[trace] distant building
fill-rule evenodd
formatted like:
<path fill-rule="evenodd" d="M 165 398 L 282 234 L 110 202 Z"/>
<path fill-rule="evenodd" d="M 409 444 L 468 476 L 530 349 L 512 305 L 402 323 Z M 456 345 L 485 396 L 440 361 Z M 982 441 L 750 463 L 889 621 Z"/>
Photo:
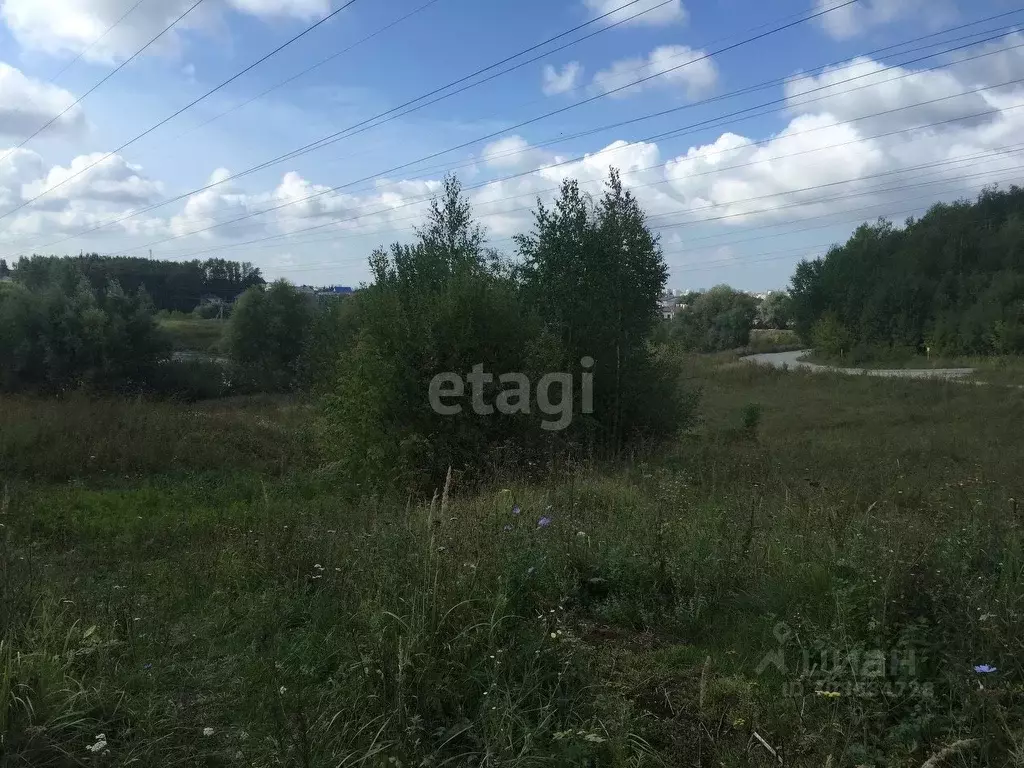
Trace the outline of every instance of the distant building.
<path fill-rule="evenodd" d="M 332 286 L 317 291 L 317 295 L 320 297 L 333 298 L 343 298 L 351 295 L 355 292 L 351 287 L 345 286 Z"/>
<path fill-rule="evenodd" d="M 663 318 L 667 320 L 672 318 L 686 307 L 681 303 L 681 295 L 674 295 L 670 289 L 659 301 L 659 309 Z"/>

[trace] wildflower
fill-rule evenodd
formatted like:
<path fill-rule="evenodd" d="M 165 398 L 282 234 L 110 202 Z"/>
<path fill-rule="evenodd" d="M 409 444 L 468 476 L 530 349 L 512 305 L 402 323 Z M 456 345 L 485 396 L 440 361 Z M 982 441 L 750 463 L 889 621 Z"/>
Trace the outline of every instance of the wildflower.
<path fill-rule="evenodd" d="M 974 665 L 974 671 L 979 674 L 988 674 L 993 673 L 998 671 L 996 667 L 986 664 Z"/>
<path fill-rule="evenodd" d="M 834 691 L 816 690 L 815 693 L 816 695 L 831 699 L 838 699 L 841 695 L 841 693 Z"/>
<path fill-rule="evenodd" d="M 513 528 L 511 524 L 506 524 L 503 529 L 504 531 L 509 532 L 513 530 Z"/>
<path fill-rule="evenodd" d="M 551 518 L 545 516 L 538 519 L 538 527 L 543 528 L 549 527 L 552 522 Z"/>
<path fill-rule="evenodd" d="M 320 564 L 316 564 L 312 567 L 316 570 L 321 571 L 323 570 L 323 566 Z"/>
<path fill-rule="evenodd" d="M 557 635 L 555 632 L 551 632 L 553 633 L 550 633 L 550 638 L 553 639 L 557 639 Z"/>
<path fill-rule="evenodd" d="M 98 753 L 107 749 L 107 743 L 105 734 L 101 733 L 96 736 L 95 743 L 87 747 L 88 750 L 93 753 Z"/>
<path fill-rule="evenodd" d="M 512 509 L 512 514 L 515 515 L 520 515 L 521 513 L 521 509 L 519 505 L 515 504 Z"/>
<path fill-rule="evenodd" d="M 578 531 L 576 535 L 576 536 L 580 538 L 584 538 L 588 535 L 583 531 Z"/>
<path fill-rule="evenodd" d="M 204 727 L 202 732 L 204 737 L 209 737 L 214 735 L 214 728 L 208 726 Z"/>
<path fill-rule="evenodd" d="M 279 689 L 279 694 L 283 696 L 287 691 L 286 687 L 282 685 Z"/>
<path fill-rule="evenodd" d="M 150 670 L 152 667 L 152 663 L 146 663 L 143 665 L 143 669 L 146 670 Z"/>

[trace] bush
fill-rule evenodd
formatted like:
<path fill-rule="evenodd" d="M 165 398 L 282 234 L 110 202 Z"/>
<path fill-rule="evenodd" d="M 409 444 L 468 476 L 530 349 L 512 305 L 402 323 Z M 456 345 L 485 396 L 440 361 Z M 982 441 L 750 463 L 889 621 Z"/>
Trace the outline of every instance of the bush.
<path fill-rule="evenodd" d="M 553 212 L 538 206 L 535 234 L 518 238 L 524 266 L 514 269 L 483 247 L 484 233 L 474 222 L 457 180 L 448 177 L 441 199 L 433 201 L 427 224 L 412 245 L 395 245 L 370 256 L 374 282 L 308 338 L 308 363 L 312 370 L 334 375 L 324 397 L 323 446 L 338 471 L 376 488 L 430 487 L 443 481 L 449 466 L 478 479 L 525 465 L 542 465 L 572 453 L 617 452 L 630 440 L 670 434 L 689 419 L 693 399 L 680 396 L 680 366 L 648 343 L 658 319 L 657 300 L 664 286 L 665 268 L 657 242 L 644 225 L 642 211 L 613 173 L 605 198 L 591 211 L 573 182 L 567 182 Z M 457 414 L 441 414 L 431 406 L 430 391 L 436 376 L 448 372 L 466 378 L 477 365 L 495 378 L 468 389 Z M 570 387 L 552 407 L 559 413 L 537 414 L 534 395 L 546 375 L 557 372 L 569 375 Z M 584 408 L 583 359 L 592 358 L 592 408 Z M 494 407 L 500 403 L 522 406 L 509 415 Z M 330 338 L 329 329 L 340 329 L 341 352 Z"/>
<path fill-rule="evenodd" d="M 258 286 L 251 287 L 238 299 L 232 312 L 225 336 L 227 351 L 241 383 L 246 387 L 259 391 L 288 391 L 296 389 L 301 382 L 302 357 L 316 308 L 315 299 L 305 295 L 285 280 L 280 280 L 265 288 Z"/>
<path fill-rule="evenodd" d="M 169 357 L 169 341 L 156 324 L 152 305 L 145 293 L 125 294 L 115 282 L 104 291 L 94 291 L 82 277 L 76 283 L 69 279 L 32 288 L 21 285 L 10 286 L 0 293 L 0 387 L 10 391 L 29 390 L 55 392 L 81 388 L 130 392 L 144 391 L 153 377 L 159 363 Z"/>
<path fill-rule="evenodd" d="M 235 392 L 229 367 L 222 362 L 214 360 L 194 358 L 196 359 L 173 359 L 162 362 L 157 368 L 150 382 L 149 389 L 153 394 L 171 397 L 188 402 L 225 397 Z"/>
<path fill-rule="evenodd" d="M 713 352 L 740 348 L 748 346 L 756 312 L 756 305 L 754 297 L 725 285 L 720 285 L 697 295 L 671 322 L 670 335 L 688 351 Z"/>

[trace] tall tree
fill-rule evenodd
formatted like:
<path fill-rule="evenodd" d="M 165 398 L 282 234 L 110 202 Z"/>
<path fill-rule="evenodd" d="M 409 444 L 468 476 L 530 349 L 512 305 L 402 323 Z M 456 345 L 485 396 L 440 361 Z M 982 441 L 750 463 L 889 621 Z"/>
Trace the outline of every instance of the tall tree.
<path fill-rule="evenodd" d="M 583 195 L 574 179 L 565 181 L 551 210 L 538 201 L 533 233 L 517 237 L 526 294 L 549 330 L 562 344 L 564 370 L 577 370 L 583 358 L 594 359 L 594 417 L 611 445 L 620 446 L 631 430 L 647 428 L 644 395 L 652 364 L 648 342 L 659 318 L 658 302 L 667 280 L 667 270 L 657 238 L 646 225 L 644 213 L 632 193 L 624 188 L 617 170 L 611 170 L 603 196 L 595 203 Z"/>

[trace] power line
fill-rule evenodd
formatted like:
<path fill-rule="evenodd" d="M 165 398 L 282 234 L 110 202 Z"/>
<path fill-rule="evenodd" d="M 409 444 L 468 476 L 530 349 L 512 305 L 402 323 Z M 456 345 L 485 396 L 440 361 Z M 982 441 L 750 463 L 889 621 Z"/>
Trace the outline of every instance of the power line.
<path fill-rule="evenodd" d="M 91 50 L 109 34 L 115 28 L 137 8 L 146 0 L 137 0 L 128 10 L 103 32 L 84 48 L 70 61 L 50 79 L 51 84 L 55 81 L 82 58 L 87 52 Z"/>
<path fill-rule="evenodd" d="M 76 172 L 68 176 L 56 184 L 10 210 L 0 215 L 1 220 L 19 211 L 85 173 L 168 122 L 253 69 L 307 34 L 336 16 L 356 2 L 356 0 L 348 0 L 342 6 L 308 27 L 259 59 L 180 109 L 107 154 Z M 129 59 L 108 75 L 79 99 L 84 98 L 131 60 Z M 177 20 L 180 20 L 204 0 L 196 0 L 195 4 Z"/>
<path fill-rule="evenodd" d="M 279 82 L 241 103 L 230 108 L 187 130 L 176 136 L 174 140 L 179 139 L 216 121 L 266 96 L 272 92 L 288 84 L 313 71 L 327 63 L 345 54 L 425 10 L 440 0 L 429 0 L 427 2 L 343 49 L 323 59 L 288 78 Z"/>
<path fill-rule="evenodd" d="M 1024 12 L 1024 10 L 1015 10 L 1002 13 L 972 22 L 960 25 L 861 54 L 861 56 L 874 56 L 904 46 L 909 43 L 944 35 L 956 30 L 978 25 L 999 18 Z M 697 101 L 670 110 L 688 109 L 766 89 L 788 82 L 789 77 L 782 77 Z M 630 124 L 634 120 L 587 130 L 567 136 L 563 135 L 531 145 L 529 149 L 511 151 L 494 157 L 505 157 L 598 133 L 620 125 Z M 1014 24 L 984 31 L 900 51 L 900 55 L 964 40 L 1005 30 L 1014 32 L 1017 28 Z M 357 152 L 337 157 L 320 164 L 322 166 L 364 155 L 367 152 Z M 816 67 L 815 69 L 822 69 L 847 63 L 850 59 L 846 58 Z M 432 167 L 453 169 L 475 164 L 475 160 L 468 163 L 452 166 L 442 164 Z M 647 69 L 647 62 L 624 72 L 636 72 Z M 532 105 L 547 98 L 531 100 L 519 105 L 518 108 Z M 969 45 L 977 45 L 994 39 L 990 37 L 982 40 L 974 40 Z M 579 91 L 589 86 L 577 86 L 568 93 Z M 677 59 L 686 54 L 675 54 L 666 60 Z M 649 119 L 664 113 L 657 113 L 638 119 Z M 969 60 L 965 59 L 954 63 Z"/>
<path fill-rule="evenodd" d="M 132 61 L 140 55 L 187 16 L 204 1 L 197 0 L 192 5 L 126 60 L 117 66 L 62 111 L 45 123 L 15 147 L 9 150 L 0 160 L 1 163 L 8 158 L 12 153 L 21 148 L 32 139 L 50 126 L 111 78 Z M 4 218 L 7 214 L 2 214 L 0 219 Z"/>
<path fill-rule="evenodd" d="M 720 167 L 688 174 L 687 179 L 710 175 L 855 144 L 877 139 L 981 117 L 1021 108 L 1023 104 L 967 114 L 944 120 L 920 124 L 834 144 L 824 145 L 801 151 L 776 155 L 744 163 Z M 837 124 L 830 124 L 788 134 L 787 138 L 804 135 L 905 110 L 911 109 L 987 90 L 987 86 L 975 90 L 849 119 Z M 535 197 L 546 192 L 557 192 L 559 187 L 555 186 L 490 200 L 474 203 L 474 212 L 481 205 L 490 205 L 526 197 Z M 302 232 L 351 222 L 361 218 L 386 214 L 396 209 L 388 208 L 300 230 Z M 381 232 L 409 231 L 415 227 L 397 228 L 389 227 L 385 229 L 346 235 L 330 235 L 331 240 L 349 237 L 363 237 Z M 531 210 L 533 205 L 482 214 L 476 214 L 479 219 Z M 623 175 L 631 175 L 664 167 L 668 163 L 658 163 L 625 171 Z M 631 190 L 671 183 L 669 179 L 659 179 L 653 182 L 629 185 Z M 284 233 L 263 238 L 259 242 L 292 237 L 297 233 Z M 703 154 L 701 159 L 735 151 L 735 148 Z M 324 238 L 302 241 L 290 241 L 291 245 L 324 242 Z M 391 221 L 390 225 L 402 221 L 420 221 L 419 215 Z M 581 184 L 603 183 L 605 179 L 591 179 Z M 243 244 L 231 244 L 222 248 L 236 248 Z M 416 200 L 414 204 L 423 204 L 429 200 Z M 511 238 L 502 238 L 492 242 L 500 242 Z M 1010 83 L 1024 82 L 1022 78 Z"/>
<path fill-rule="evenodd" d="M 807 207 L 824 203 L 830 203 L 869 195 L 889 193 L 932 186 L 939 184 L 957 185 L 966 179 L 1019 169 L 1023 166 L 1012 166 L 1004 168 L 996 169 L 961 176 L 956 179 L 941 178 L 922 182 L 919 177 L 912 178 L 913 183 L 903 184 L 890 187 L 877 186 L 864 190 L 780 206 L 753 210 L 721 217 L 704 218 L 673 224 L 653 225 L 651 229 L 659 232 L 739 216 L 754 216 L 764 214 L 771 214 L 783 209 Z M 902 169 L 903 172 L 932 168 L 943 164 L 962 163 L 971 160 L 978 160 L 979 155 L 998 155 L 1013 149 L 1024 149 L 1024 144 L 995 149 L 988 152 L 910 168 Z M 707 206 L 707 208 L 721 207 L 799 192 L 812 191 L 818 187 L 812 187 L 807 189 L 788 191 Z M 366 258 L 361 256 L 351 260 L 336 260 L 306 265 L 308 267 L 320 267 L 341 264 L 353 264 L 362 261 Z M 857 177 L 832 183 L 834 185 L 845 183 L 854 183 L 873 177 Z M 791 226 L 795 221 L 773 223 L 765 226 Z M 865 208 L 854 210 L 865 210 L 885 205 L 887 203 L 875 203 Z M 680 212 L 671 212 L 661 215 L 680 215 Z M 836 223 L 828 223 L 820 227 L 836 226 Z M 712 248 L 732 243 L 716 243 Z M 658 215 L 646 217 L 648 221 Z M 775 236 L 791 234 L 787 232 Z M 212 251 L 228 249 L 209 249 Z M 887 174 L 877 174 L 882 177 Z M 826 215 L 836 215 L 834 212 Z M 184 254 L 188 256 L 197 254 Z"/>
<path fill-rule="evenodd" d="M 613 89 L 582 101 L 550 112 L 523 122 L 516 125 L 427 156 L 418 160 L 400 165 L 369 177 L 364 178 L 345 186 L 349 186 L 429 160 L 440 156 L 495 137 L 504 133 L 587 104 L 656 77 L 662 76 L 682 68 L 747 44 L 784 30 L 817 18 L 851 4 L 858 0 L 846 0 L 845 2 L 827 9 L 802 17 L 796 21 L 790 22 L 741 41 L 688 61 L 676 67 L 671 68 L 642 79 L 623 87 Z M 170 203 L 223 184 L 229 181 L 272 166 L 284 161 L 321 148 L 343 138 L 342 134 L 351 131 L 351 127 L 292 151 L 266 162 L 197 189 L 167 200 L 159 204 L 141 209 L 111 223 L 118 223 L 127 219 Z M 498 66 L 517 57 L 546 44 L 549 40 L 535 46 L 479 71 L 454 82 L 459 83 Z M 591 34 L 590 36 L 597 34 L 645 13 L 652 11 L 671 0 L 665 2 L 622 20 Z M 619 11 L 639 1 L 633 0 L 632 1 L 576 28 L 578 29 Z M 29 204 L 42 195 L 24 203 L 18 207 L 0 216 L 0 220 Z M 494 77 L 490 77 L 472 84 L 466 87 L 474 87 Z M 453 83 L 431 92 L 435 93 L 445 90 L 455 83 Z M 356 125 L 361 126 L 378 118 L 371 118 Z M 407 103 L 414 103 L 432 94 L 428 94 Z M 570 30 L 552 39 L 570 34 L 574 30 Z M 397 107 L 383 114 L 389 114 L 402 107 Z M 60 183 L 63 184 L 70 180 L 71 176 Z M 578 39 L 564 47 L 577 43 Z M 553 51 L 549 51 L 541 57 L 549 55 Z M 443 98 L 447 98 L 455 94 L 448 94 Z M 89 169 L 88 167 L 79 172 L 79 174 Z M 52 188 L 41 194 L 47 194 Z M 326 191 L 333 191 L 337 188 L 332 188 Z M 376 127 L 378 123 L 370 127 Z M 292 204 L 302 201 L 294 201 Z"/>
<path fill-rule="evenodd" d="M 220 227 L 225 226 L 276 210 L 313 199 L 349 186 L 352 186 L 367 179 L 362 179 L 339 187 L 329 188 L 313 194 L 269 208 L 242 216 L 181 235 L 173 236 L 148 243 L 139 248 L 149 247 L 196 234 Z M 713 124 L 718 128 L 723 124 L 730 124 L 727 122 L 723 123 L 727 118 L 731 118 L 737 115 L 742 115 L 767 106 L 772 106 L 780 104 L 792 106 L 785 97 L 767 102 L 729 114 L 692 124 L 681 129 L 675 129 L 670 132 L 659 134 L 639 140 L 645 142 L 665 138 L 676 138 L 695 128 L 702 127 L 706 127 Z M 878 71 L 852 77 L 845 80 L 819 87 L 802 93 L 801 96 L 818 91 L 834 89 L 836 85 L 850 82 L 867 77 L 871 77 L 886 69 L 892 69 L 902 67 L 909 63 L 932 57 L 949 53 L 952 51 L 948 50 L 906 62 L 899 65 L 894 65 Z M 847 93 L 864 88 L 875 87 L 890 82 L 915 75 L 918 72 L 908 72 L 901 76 L 889 79 L 880 83 L 872 83 L 856 88 L 840 91 L 839 94 L 834 93 L 819 97 L 799 102 L 797 106 L 803 105 L 844 93 Z M 522 177 L 532 175 L 537 172 L 534 170 L 513 174 L 497 179 L 490 180 L 474 186 L 467 187 L 468 190 L 484 187 Z M 349 217 L 351 218 L 310 227 L 299 231 L 310 231 L 327 227 L 357 219 L 363 216 Z M 579 162 L 579 158 L 575 158 L 545 166 L 546 170 Z M 428 201 L 429 197 L 407 202 L 399 206 L 392 207 L 389 211 L 399 208 L 422 203 Z M 1022 43 L 1021 45 L 989 52 L 972 57 L 974 59 L 980 58 L 1014 48 L 1024 46 Z M 623 147 L 612 147 L 590 156 L 592 157 L 601 154 L 617 151 Z M 1006 84 L 1018 82 L 1019 81 L 1008 81 L 1010 82 L 978 89 L 977 90 L 987 90 L 992 87 L 1000 87 Z M 956 94 L 950 97 L 943 97 L 938 100 L 943 100 L 947 98 L 959 98 L 960 96 L 969 95 L 969 91 L 960 94 Z M 905 107 L 885 111 L 888 112 L 895 112 L 906 108 Z M 371 215 L 387 212 L 387 211 L 378 211 Z M 369 179 L 376 178 L 377 174 L 366 178 Z M 758 115 L 748 115 L 748 117 L 760 116 Z M 911 106 L 922 106 L 923 104 L 913 105 Z M 129 250 L 138 250 L 136 247 Z M 391 171 L 387 171 L 383 173 L 388 173 Z"/>
<path fill-rule="evenodd" d="M 100 163 L 131 145 L 168 122 L 246 73 L 316 27 L 353 4 L 357 0 L 349 0 L 345 4 L 331 14 L 305 30 L 279 47 L 212 89 L 166 118 L 162 120 L 89 165 L 32 198 L 23 202 L 14 208 L 0 215 L 1 220 L 17 212 L 70 181 L 88 171 Z M 301 148 L 262 165 L 253 167 L 239 174 L 235 174 L 217 182 L 165 201 L 161 205 L 167 204 L 224 183 L 231 180 L 284 160 L 308 150 L 307 148 Z M 570 34 L 575 30 L 593 23 L 624 8 L 639 2 L 639 0 L 631 0 L 625 5 L 586 23 L 530 48 L 526 52 L 546 44 L 552 40 Z M 455 82 L 461 82 L 483 72 L 500 65 L 525 53 L 520 52 L 502 61 L 474 73 Z M 134 216 L 160 206 L 151 206 L 131 214 Z M 638 16 L 656 9 L 659 5 L 637 14 Z M 452 86 L 449 84 L 430 93 L 435 93 Z M 661 5 L 665 5 L 673 0 L 665 0 Z M 197 0 L 197 4 L 203 1 Z M 849 0 L 853 2 L 857 0 Z"/>

